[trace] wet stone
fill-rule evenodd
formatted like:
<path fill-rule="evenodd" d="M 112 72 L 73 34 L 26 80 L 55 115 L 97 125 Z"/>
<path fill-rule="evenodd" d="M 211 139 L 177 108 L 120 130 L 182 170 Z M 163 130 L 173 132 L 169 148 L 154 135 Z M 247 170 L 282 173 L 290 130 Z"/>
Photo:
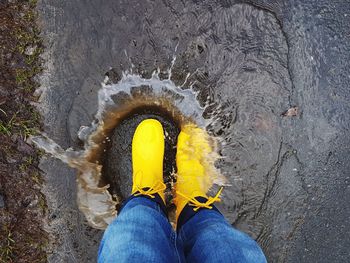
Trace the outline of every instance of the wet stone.
<path fill-rule="evenodd" d="M 107 72 L 106 72 L 105 76 L 108 77 L 108 81 L 107 84 L 117 83 L 121 78 L 120 75 L 116 69 L 113 68 L 111 69 Z"/>

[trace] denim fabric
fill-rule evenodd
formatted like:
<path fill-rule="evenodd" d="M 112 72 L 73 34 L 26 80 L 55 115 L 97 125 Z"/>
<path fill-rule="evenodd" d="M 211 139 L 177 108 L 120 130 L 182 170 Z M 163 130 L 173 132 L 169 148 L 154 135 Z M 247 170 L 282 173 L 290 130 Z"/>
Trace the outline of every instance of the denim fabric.
<path fill-rule="evenodd" d="M 237 263 L 250 262 L 258 263 L 266 262 L 264 254 L 256 242 L 247 235 L 233 228 L 224 218 L 222 214 L 214 210 L 201 210 L 180 228 L 178 235 L 180 241 L 183 245 L 184 254 L 187 262 L 198 262 L 202 263 L 209 262 L 233 262 Z"/>
<path fill-rule="evenodd" d="M 101 242 L 98 257 L 98 262 L 209 262 L 256 262 L 254 263 L 266 262 L 264 255 L 256 242 L 247 235 L 233 228 L 218 211 L 202 209 L 197 213 L 182 226 L 176 234 L 158 204 L 150 199 L 140 196 L 129 200 L 124 206 L 118 217 L 109 225 L 105 232 Z"/>

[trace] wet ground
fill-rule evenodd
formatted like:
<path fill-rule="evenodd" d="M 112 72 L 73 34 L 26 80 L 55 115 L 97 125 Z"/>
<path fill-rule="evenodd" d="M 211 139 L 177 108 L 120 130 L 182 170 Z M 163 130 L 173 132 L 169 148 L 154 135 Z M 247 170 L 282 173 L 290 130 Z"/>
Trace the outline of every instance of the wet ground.
<path fill-rule="evenodd" d="M 66 2 L 42 0 L 39 5 L 43 35 L 46 42 L 46 71 L 40 80 L 44 89 L 41 108 L 45 118 L 45 132 L 64 148 L 72 146 L 78 149 L 82 147 L 77 135 L 80 127 L 91 123 L 97 110 L 97 94 L 106 73 L 117 82 L 122 72 L 133 67 L 133 71 L 147 78 L 159 67 L 164 77 L 168 77 L 168 70 L 175 54 L 176 58 L 171 78 L 178 85 L 185 83 L 185 88 L 193 84 L 193 89 L 198 92 L 198 102 L 203 104 L 208 101 L 216 106 L 206 110 L 205 118 L 215 117 L 208 127 L 210 133 L 222 139 L 220 154 L 224 157 L 217 165 L 232 185 L 225 188 L 221 209 L 232 224 L 250 235 L 260 243 L 270 262 L 347 262 L 349 258 L 349 222 L 350 210 L 348 204 L 350 198 L 349 149 L 349 79 L 350 4 L 339 1 L 296 1 L 292 3 L 279 1 L 250 1 L 246 3 L 231 1 L 202 2 L 196 1 L 94 1 L 90 3 L 83 1 Z M 46 173 L 51 232 L 58 238 L 55 252 L 49 257 L 52 262 L 94 262 L 101 232 L 90 228 L 76 206 L 75 172 L 54 159 L 43 159 L 41 167 Z M 139 119 L 135 118 L 115 130 L 115 137 L 130 138 Z M 130 156 L 120 156 L 120 164 L 128 162 Z M 298 111 L 287 111 L 296 106 Z"/>
<path fill-rule="evenodd" d="M 33 93 L 38 84 L 34 77 L 41 71 L 41 62 L 39 58 L 42 48 L 38 30 L 36 26 L 35 3 L 26 1 L 0 1 L 0 262 L 46 262 L 46 251 L 48 240 L 48 236 L 44 229 L 45 225 L 46 209 L 45 196 L 40 192 L 43 181 L 38 167 L 40 154 L 33 145 L 28 144 L 28 137 L 36 133 L 40 126 L 40 116 L 32 104 L 36 101 Z"/>

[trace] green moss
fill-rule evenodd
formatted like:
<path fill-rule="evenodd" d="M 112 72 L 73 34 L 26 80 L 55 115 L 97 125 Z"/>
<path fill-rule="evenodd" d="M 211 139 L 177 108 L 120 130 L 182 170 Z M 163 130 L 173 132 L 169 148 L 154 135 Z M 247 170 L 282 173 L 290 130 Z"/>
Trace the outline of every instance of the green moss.
<path fill-rule="evenodd" d="M 17 123 L 16 124 L 18 128 L 18 132 L 23 139 L 26 140 L 29 136 L 33 135 L 37 135 L 38 133 L 38 128 L 36 127 L 35 126 L 36 123 L 35 120 L 24 120 L 26 121 L 21 121 Z"/>
<path fill-rule="evenodd" d="M 5 134 L 9 136 L 11 135 L 11 128 L 6 124 L 2 121 L 0 121 L 0 133 Z"/>
<path fill-rule="evenodd" d="M 15 242 L 13 238 L 12 240 L 12 233 L 8 228 L 7 226 L 3 226 L 5 229 L 6 236 L 2 237 L 3 239 L 4 237 L 4 242 L 2 242 L 2 246 L 0 246 L 0 262 L 10 262 L 12 257 L 13 251 L 13 246 Z"/>
<path fill-rule="evenodd" d="M 25 63 L 25 67 L 19 68 L 16 69 L 15 76 L 17 85 L 22 86 L 27 93 L 33 93 L 36 87 L 35 83 L 32 79 L 33 77 L 42 71 L 40 55 L 41 55 L 43 51 L 42 46 L 42 40 L 40 37 L 40 32 L 35 28 L 18 28 L 13 33 L 16 40 L 16 45 L 13 51 L 18 53 L 22 55 Z M 37 15 L 33 8 L 29 8 L 25 13 L 23 17 L 24 22 L 29 24 L 33 24 L 37 18 Z M 29 1 L 30 6 L 35 7 L 36 1 Z"/>
<path fill-rule="evenodd" d="M 28 4 L 29 3 L 31 8 L 35 8 L 37 4 L 37 0 L 28 0 Z"/>
<path fill-rule="evenodd" d="M 0 133 L 10 136 L 15 133 L 20 135 L 23 140 L 26 140 L 29 136 L 38 134 L 38 128 L 40 120 L 40 116 L 38 112 L 33 108 L 29 106 L 29 109 L 27 108 L 22 109 L 14 114 L 8 122 L 0 120 Z M 29 115 L 29 119 L 24 119 L 19 117 L 19 114 L 21 111 L 22 110 L 28 111 Z"/>
<path fill-rule="evenodd" d="M 6 122 L 1 120 L 0 123 L 0 133 L 7 134 L 5 135 L 11 136 L 13 130 L 15 118 L 16 118 L 16 114 L 14 114 L 10 120 Z"/>
<path fill-rule="evenodd" d="M 31 178 L 37 185 L 41 185 L 43 182 L 41 175 L 36 171 L 32 173 Z"/>
<path fill-rule="evenodd" d="M 39 197 L 39 203 L 38 203 L 40 208 L 44 214 L 46 213 L 47 209 L 47 205 L 46 200 L 43 194 L 40 194 Z"/>
<path fill-rule="evenodd" d="M 23 163 L 19 166 L 19 170 L 22 172 L 26 172 L 31 165 L 32 165 L 34 160 L 32 156 L 29 156 L 25 158 L 24 162 L 21 162 Z"/>
<path fill-rule="evenodd" d="M 16 69 L 15 78 L 16 76 L 16 83 L 17 85 L 21 85 L 27 81 L 29 80 L 30 76 L 29 77 L 26 69 L 18 68 L 20 69 Z"/>
<path fill-rule="evenodd" d="M 26 55 L 25 60 L 25 61 L 27 65 L 31 65 L 35 64 L 35 61 L 36 63 L 40 55 L 43 51 L 43 49 L 39 47 L 38 47 L 34 49 L 32 54 L 30 55 Z M 40 68 L 39 70 L 41 70 Z"/>

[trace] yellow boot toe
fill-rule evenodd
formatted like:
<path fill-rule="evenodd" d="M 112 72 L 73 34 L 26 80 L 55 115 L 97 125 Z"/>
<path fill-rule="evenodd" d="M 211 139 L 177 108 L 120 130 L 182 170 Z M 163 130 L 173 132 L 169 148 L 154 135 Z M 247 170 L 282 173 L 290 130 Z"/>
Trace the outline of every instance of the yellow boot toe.
<path fill-rule="evenodd" d="M 206 170 L 205 166 L 208 159 L 213 150 L 211 146 L 210 146 L 208 134 L 203 130 L 192 124 L 188 124 L 183 127 L 178 137 L 176 160 L 177 168 L 176 196 L 174 202 L 176 206 L 176 220 L 178 220 L 179 216 L 186 205 L 189 204 L 195 211 L 201 208 L 206 208 L 211 209 L 213 203 L 220 200 L 219 196 L 222 188 L 215 197 L 208 197 L 207 193 L 213 184 L 210 175 Z M 205 203 L 201 203 L 197 201 L 196 197 L 203 197 L 208 201 Z"/>
<path fill-rule="evenodd" d="M 166 187 L 163 181 L 163 169 L 164 147 L 164 133 L 162 125 L 159 121 L 152 119 L 146 119 L 139 124 L 135 131 L 132 143 L 132 157 L 133 181 L 132 194 L 136 195 L 140 194 L 154 197 L 154 194 L 158 193 L 165 204 L 164 191 Z"/>

